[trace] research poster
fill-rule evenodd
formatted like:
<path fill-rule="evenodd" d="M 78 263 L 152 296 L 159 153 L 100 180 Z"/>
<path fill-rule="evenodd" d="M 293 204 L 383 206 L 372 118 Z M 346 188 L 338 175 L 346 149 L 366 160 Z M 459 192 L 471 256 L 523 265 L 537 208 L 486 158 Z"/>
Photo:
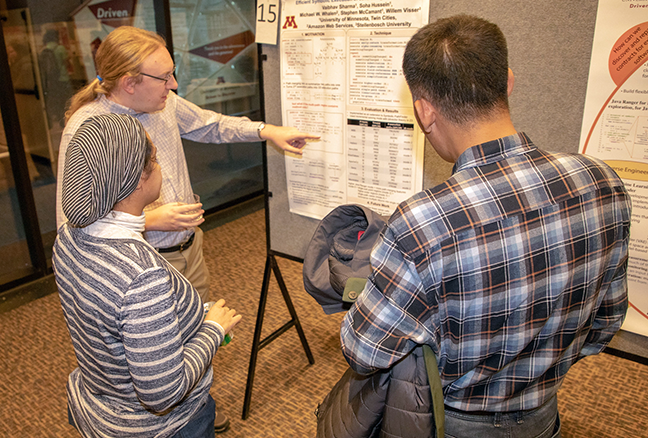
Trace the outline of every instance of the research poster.
<path fill-rule="evenodd" d="M 629 308 L 623 329 L 648 337 L 648 63 L 648 0 L 600 0 L 598 9 L 579 151 L 603 160 L 613 168 L 623 180 L 631 196 L 633 206 L 628 268 Z"/>
<path fill-rule="evenodd" d="M 411 98 L 401 68 L 404 49 L 411 36 L 428 20 L 429 2 L 405 0 L 371 1 L 336 0 L 286 0 L 282 2 L 280 29 L 281 77 L 281 97 L 283 124 L 322 136 L 320 140 L 307 143 L 302 156 L 287 154 L 285 159 L 290 212 L 318 219 L 322 218 L 338 205 L 349 203 L 363 204 L 383 215 L 390 216 L 398 204 L 422 189 L 424 137 L 416 122 Z"/>

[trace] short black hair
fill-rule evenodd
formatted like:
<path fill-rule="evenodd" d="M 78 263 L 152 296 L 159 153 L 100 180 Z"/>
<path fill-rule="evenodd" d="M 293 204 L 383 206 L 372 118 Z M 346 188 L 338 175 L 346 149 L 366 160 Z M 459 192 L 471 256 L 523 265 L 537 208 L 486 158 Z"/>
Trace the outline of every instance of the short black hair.
<path fill-rule="evenodd" d="M 508 52 L 505 37 L 497 25 L 477 17 L 466 15 L 458 15 L 438 20 L 421 28 L 408 42 L 403 59 L 403 71 L 414 100 L 424 98 L 434 104 L 445 117 L 454 123 L 463 124 L 488 116 L 494 109 L 501 108 L 508 109 Z"/>

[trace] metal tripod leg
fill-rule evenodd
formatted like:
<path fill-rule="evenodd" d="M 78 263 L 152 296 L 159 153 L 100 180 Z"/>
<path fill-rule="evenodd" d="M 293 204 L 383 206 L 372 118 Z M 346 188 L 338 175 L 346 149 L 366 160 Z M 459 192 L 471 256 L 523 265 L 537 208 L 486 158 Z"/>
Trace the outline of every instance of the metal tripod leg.
<path fill-rule="evenodd" d="M 262 287 L 254 333 L 247 380 L 242 417 L 243 421 L 249 417 L 250 407 L 256 364 L 259 351 L 292 327 L 295 326 L 299 337 L 307 357 L 310 364 L 314 364 L 314 359 L 310 349 L 301 325 L 286 287 L 274 254 L 267 254 Z M 270 277 L 273 272 L 274 274 L 291 317 L 289 321 L 266 338 L 261 341 L 261 335 L 269 287 Z"/>

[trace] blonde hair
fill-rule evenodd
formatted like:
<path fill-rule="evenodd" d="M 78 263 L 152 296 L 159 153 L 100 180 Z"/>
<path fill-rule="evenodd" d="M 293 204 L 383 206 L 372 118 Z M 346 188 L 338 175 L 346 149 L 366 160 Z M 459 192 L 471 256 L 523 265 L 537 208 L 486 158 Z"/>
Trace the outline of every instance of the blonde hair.
<path fill-rule="evenodd" d="M 121 26 L 111 32 L 100 45 L 96 53 L 95 62 L 97 74 L 102 80 L 95 78 L 90 83 L 80 90 L 71 98 L 70 105 L 65 115 L 66 123 L 75 112 L 85 105 L 95 100 L 100 94 L 109 95 L 115 88 L 122 76 L 138 77 L 144 60 L 161 47 L 167 47 L 164 39 L 159 35 L 153 32 L 129 26 Z M 141 81 L 141 77 L 135 79 Z"/>

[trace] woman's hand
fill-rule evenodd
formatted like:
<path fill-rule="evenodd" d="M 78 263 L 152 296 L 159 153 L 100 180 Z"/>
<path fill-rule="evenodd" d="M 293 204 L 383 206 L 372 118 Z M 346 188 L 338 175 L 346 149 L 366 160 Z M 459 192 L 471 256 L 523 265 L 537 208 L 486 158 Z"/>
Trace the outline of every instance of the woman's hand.
<path fill-rule="evenodd" d="M 238 322 L 242 319 L 242 315 L 237 314 L 235 310 L 225 306 L 225 299 L 220 299 L 210 309 L 205 318 L 206 321 L 212 321 L 218 323 L 224 330 L 226 334 L 230 332 Z"/>
<path fill-rule="evenodd" d="M 155 209 L 145 212 L 146 223 L 145 226 L 146 231 L 179 231 L 198 226 L 204 222 L 203 214 L 202 203 L 191 204 L 175 203 L 167 203 Z"/>
<path fill-rule="evenodd" d="M 260 135 L 262 139 L 271 141 L 285 151 L 301 155 L 303 154 L 303 148 L 306 144 L 308 140 L 318 140 L 320 136 L 304 133 L 293 127 L 275 126 L 276 125 L 265 124 L 265 128 L 260 131 Z"/>

